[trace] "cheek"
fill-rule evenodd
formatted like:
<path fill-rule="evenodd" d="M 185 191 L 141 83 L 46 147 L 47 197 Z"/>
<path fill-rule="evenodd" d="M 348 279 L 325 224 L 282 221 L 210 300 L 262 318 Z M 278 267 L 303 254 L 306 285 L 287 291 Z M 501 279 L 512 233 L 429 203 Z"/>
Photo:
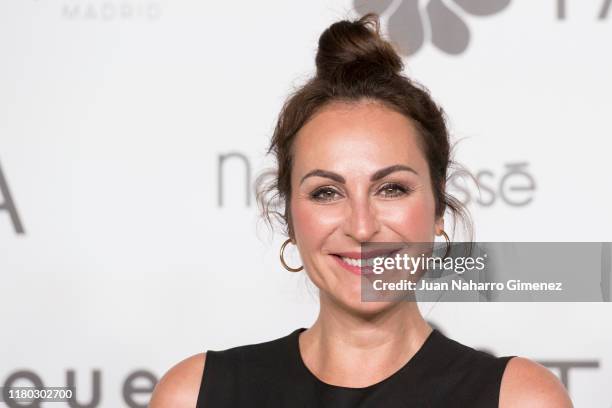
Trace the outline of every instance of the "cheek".
<path fill-rule="evenodd" d="M 342 219 L 342 215 L 338 208 L 334 208 L 317 205 L 303 198 L 297 198 L 291 202 L 291 211 L 295 236 L 297 241 L 305 247 L 312 247 L 330 234 Z"/>
<path fill-rule="evenodd" d="M 431 241 L 435 230 L 435 206 L 433 200 L 425 199 L 414 199 L 407 203 L 387 206 L 384 211 L 384 221 L 386 225 L 407 240 L 417 242 L 427 242 Z"/>

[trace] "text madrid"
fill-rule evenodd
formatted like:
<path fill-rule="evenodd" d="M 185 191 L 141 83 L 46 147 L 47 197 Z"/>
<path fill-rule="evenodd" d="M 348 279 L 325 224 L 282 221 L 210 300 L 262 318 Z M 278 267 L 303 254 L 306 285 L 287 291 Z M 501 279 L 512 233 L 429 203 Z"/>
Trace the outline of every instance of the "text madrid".
<path fill-rule="evenodd" d="M 424 280 L 416 282 L 405 279 L 397 282 L 387 282 L 379 279 L 372 282 L 374 290 L 409 290 L 440 291 L 456 290 L 465 291 L 485 291 L 498 290 L 521 291 L 562 291 L 562 282 L 525 282 L 518 280 L 509 280 L 506 282 L 485 282 L 463 281 L 458 281 L 454 280 L 450 282 L 428 282 Z"/>

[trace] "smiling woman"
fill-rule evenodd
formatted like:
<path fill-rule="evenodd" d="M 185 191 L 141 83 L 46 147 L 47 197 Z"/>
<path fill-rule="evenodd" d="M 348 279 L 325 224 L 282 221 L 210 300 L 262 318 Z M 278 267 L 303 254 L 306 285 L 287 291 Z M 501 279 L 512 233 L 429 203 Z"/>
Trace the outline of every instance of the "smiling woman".
<path fill-rule="evenodd" d="M 400 73 L 403 63 L 390 44 L 379 35 L 377 16 L 368 15 L 356 21 L 339 21 L 328 28 L 320 37 L 316 61 L 317 75 L 288 99 L 279 117 L 269 150 L 276 156 L 278 168 L 269 184 L 258 194 L 265 216 L 270 220 L 275 214 L 283 224 L 288 238 L 282 249 L 290 243 L 298 247 L 306 274 L 319 289 L 320 315 L 310 328 L 298 328 L 282 338 L 193 356 L 174 366 L 158 383 L 150 407 L 403 407 L 407 406 L 458 407 L 571 407 L 565 389 L 551 372 L 537 364 L 521 357 L 496 357 L 453 341 L 426 324 L 415 302 L 362 302 L 359 267 L 363 242 L 432 242 L 436 235 L 446 236 L 443 219 L 447 211 L 460 218 L 464 213 L 460 203 L 445 192 L 451 158 L 449 140 L 443 112 L 424 89 Z M 273 202 L 281 203 L 281 211 L 275 212 Z"/>

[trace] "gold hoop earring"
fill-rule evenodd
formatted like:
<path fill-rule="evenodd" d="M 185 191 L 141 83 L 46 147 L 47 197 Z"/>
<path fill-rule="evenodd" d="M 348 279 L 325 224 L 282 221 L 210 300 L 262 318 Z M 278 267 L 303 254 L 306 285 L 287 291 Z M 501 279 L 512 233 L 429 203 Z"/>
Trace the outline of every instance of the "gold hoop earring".
<path fill-rule="evenodd" d="M 451 242 L 450 239 L 447 234 L 444 230 L 441 230 L 441 235 L 443 235 L 446 241 L 446 250 L 443 258 L 442 258 L 443 260 L 446 259 L 450 251 L 451 246 Z"/>
<path fill-rule="evenodd" d="M 293 268 L 287 265 L 287 264 L 284 259 L 284 251 L 287 245 L 291 242 L 291 238 L 288 238 L 282 245 L 280 251 L 280 261 L 284 268 L 289 271 L 292 272 L 298 272 L 302 270 L 304 266 L 300 266 L 299 268 Z"/>

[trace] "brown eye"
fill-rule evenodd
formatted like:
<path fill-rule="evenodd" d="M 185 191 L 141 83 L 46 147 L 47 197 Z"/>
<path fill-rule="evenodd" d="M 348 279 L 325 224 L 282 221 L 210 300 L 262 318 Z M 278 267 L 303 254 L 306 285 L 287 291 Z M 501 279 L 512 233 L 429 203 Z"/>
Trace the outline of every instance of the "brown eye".
<path fill-rule="evenodd" d="M 378 192 L 386 198 L 393 198 L 403 196 L 412 191 L 408 188 L 400 184 L 396 183 L 390 183 L 383 186 Z"/>
<path fill-rule="evenodd" d="M 310 194 L 311 199 L 322 202 L 327 202 L 335 200 L 340 195 L 335 189 L 328 187 L 323 187 L 316 190 Z"/>

